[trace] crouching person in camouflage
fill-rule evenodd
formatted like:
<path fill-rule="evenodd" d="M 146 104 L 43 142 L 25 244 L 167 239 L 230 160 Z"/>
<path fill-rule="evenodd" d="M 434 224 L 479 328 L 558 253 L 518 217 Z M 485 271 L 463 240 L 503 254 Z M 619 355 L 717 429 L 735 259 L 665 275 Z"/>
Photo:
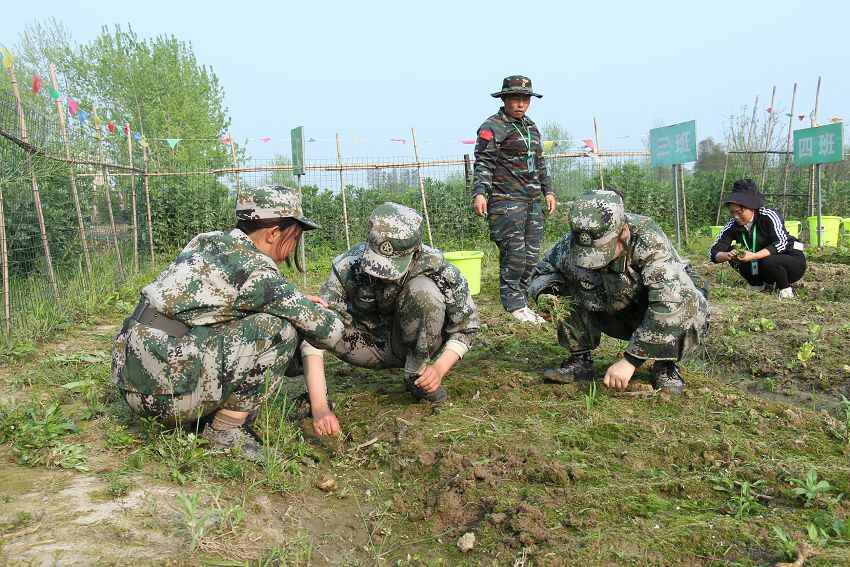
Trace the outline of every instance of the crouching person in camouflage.
<path fill-rule="evenodd" d="M 405 385 L 414 397 L 436 403 L 442 402 L 448 396 L 441 382 L 452 367 L 468 350 L 479 327 L 478 313 L 464 278 L 455 267 L 445 261 L 440 251 L 421 243 L 421 216 L 408 207 L 393 203 L 383 203 L 375 209 L 369 219 L 367 241 L 356 245 L 333 261 L 332 270 L 319 295 L 340 315 L 345 325 L 341 348 L 336 349 L 337 356 L 352 365 L 373 368 L 404 368 Z"/>
<path fill-rule="evenodd" d="M 603 381 L 606 386 L 620 390 L 626 388 L 636 369 L 649 359 L 653 359 L 652 372 L 656 388 L 673 393 L 681 392 L 684 385 L 676 363 L 697 346 L 707 332 L 709 309 L 704 283 L 680 257 L 664 233 L 651 218 L 625 213 L 622 200 L 615 192 L 594 190 L 581 196 L 574 202 L 569 214 L 571 231 L 549 250 L 534 269 L 529 287 L 529 296 L 538 301 L 543 293 L 567 297 L 568 313 L 558 317 L 558 340 L 571 353 L 558 369 L 545 370 L 544 378 L 560 383 L 594 379 L 591 351 L 599 346 L 602 333 L 629 342 L 623 357 L 608 368 Z"/>
<path fill-rule="evenodd" d="M 324 348 L 333 348 L 342 337 L 343 325 L 335 313 L 316 304 L 321 300 L 303 295 L 278 272 L 277 264 L 290 258 L 303 230 L 317 229 L 317 225 L 303 217 L 299 196 L 291 188 L 266 186 L 241 190 L 236 203 L 237 228 L 228 232 L 209 232 L 194 237 L 174 260 L 154 281 L 142 289 L 140 302 L 132 315 L 125 320 L 114 344 L 112 372 L 114 380 L 132 411 L 155 418 L 168 425 L 191 425 L 210 415 L 211 419 L 201 434 L 216 449 L 240 448 L 247 459 L 262 460 L 261 446 L 244 423 L 250 414 L 258 409 L 264 392 L 274 393 L 291 362 L 297 362 L 303 338 Z M 310 398 L 325 400 L 324 368 L 320 357 L 304 356 L 305 374 Z M 312 405 L 316 433 L 338 432 L 338 423 L 329 409 Z"/>

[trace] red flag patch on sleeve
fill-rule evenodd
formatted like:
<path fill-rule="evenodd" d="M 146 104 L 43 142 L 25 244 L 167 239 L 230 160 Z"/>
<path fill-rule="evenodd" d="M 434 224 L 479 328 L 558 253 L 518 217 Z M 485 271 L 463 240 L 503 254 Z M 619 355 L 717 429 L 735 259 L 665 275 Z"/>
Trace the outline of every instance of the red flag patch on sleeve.
<path fill-rule="evenodd" d="M 479 131 L 479 138 L 488 141 L 492 140 L 493 136 L 493 132 L 487 129 L 483 129 Z"/>

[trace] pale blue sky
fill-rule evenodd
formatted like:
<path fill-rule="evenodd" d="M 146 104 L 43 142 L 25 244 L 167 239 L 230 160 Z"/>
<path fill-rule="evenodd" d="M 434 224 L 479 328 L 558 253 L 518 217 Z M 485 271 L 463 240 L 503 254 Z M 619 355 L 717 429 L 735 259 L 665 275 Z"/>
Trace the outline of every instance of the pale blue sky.
<path fill-rule="evenodd" d="M 820 118 L 850 115 L 850 50 L 847 39 L 850 5 L 844 2 L 758 1 L 666 1 L 506 2 L 496 1 L 356 2 L 286 2 L 151 0 L 143 2 L 33 0 L 4 4 L 0 11 L 0 44 L 14 44 L 26 23 L 53 16 L 68 26 L 77 41 L 90 41 L 104 24 L 129 23 L 143 36 L 172 33 L 192 43 L 199 61 L 213 67 L 223 84 L 236 138 L 271 136 L 270 144 L 252 143 L 249 148 L 256 157 L 266 157 L 276 151 L 288 154 L 289 129 L 302 123 L 308 135 L 325 141 L 308 145 L 309 158 L 334 158 L 334 132 L 342 134 L 345 156 L 407 156 L 412 148 L 389 142 L 391 138 L 410 138 L 410 127 L 415 125 L 424 157 L 443 157 L 472 151 L 457 140 L 473 137 L 480 122 L 499 107 L 490 96 L 508 74 L 527 74 L 545 98 L 533 101 L 530 116 L 540 125 L 551 119 L 564 125 L 576 140 L 592 136 L 592 116 L 598 117 L 602 149 L 640 149 L 649 128 L 695 118 L 699 137 L 721 138 L 729 115 L 750 104 L 758 93 L 764 107 L 774 84 L 778 85 L 778 108 L 788 108 L 793 81 L 799 82 L 797 111 L 807 114 L 813 107 L 817 76 L 823 75 Z"/>

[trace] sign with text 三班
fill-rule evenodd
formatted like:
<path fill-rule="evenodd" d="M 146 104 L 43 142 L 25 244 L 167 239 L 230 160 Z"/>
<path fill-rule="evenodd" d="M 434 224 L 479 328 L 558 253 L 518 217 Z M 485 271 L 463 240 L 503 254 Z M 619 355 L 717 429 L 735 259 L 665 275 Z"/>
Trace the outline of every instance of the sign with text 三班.
<path fill-rule="evenodd" d="M 292 171 L 293 175 L 300 176 L 305 174 L 304 161 L 304 142 L 303 127 L 299 126 L 291 130 L 291 154 L 293 171 Z"/>
<path fill-rule="evenodd" d="M 651 163 L 652 167 L 669 166 L 697 161 L 695 120 L 673 125 L 650 130 L 650 145 Z"/>
<path fill-rule="evenodd" d="M 794 131 L 793 161 L 795 165 L 800 166 L 839 162 L 843 156 L 843 124 L 839 122 L 822 126 L 798 130 Z"/>

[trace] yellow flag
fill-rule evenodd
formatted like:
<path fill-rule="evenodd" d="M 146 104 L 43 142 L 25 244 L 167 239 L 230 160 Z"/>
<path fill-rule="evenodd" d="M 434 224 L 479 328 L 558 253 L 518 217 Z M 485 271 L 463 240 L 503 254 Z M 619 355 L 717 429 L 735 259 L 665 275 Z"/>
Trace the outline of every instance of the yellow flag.
<path fill-rule="evenodd" d="M 11 53 L 8 49 L 4 49 L 2 60 L 4 68 L 11 69 L 13 64 L 13 57 Z"/>
<path fill-rule="evenodd" d="M 544 152 L 548 152 L 551 150 L 555 143 L 555 141 L 545 140 L 543 142 L 543 150 Z"/>

